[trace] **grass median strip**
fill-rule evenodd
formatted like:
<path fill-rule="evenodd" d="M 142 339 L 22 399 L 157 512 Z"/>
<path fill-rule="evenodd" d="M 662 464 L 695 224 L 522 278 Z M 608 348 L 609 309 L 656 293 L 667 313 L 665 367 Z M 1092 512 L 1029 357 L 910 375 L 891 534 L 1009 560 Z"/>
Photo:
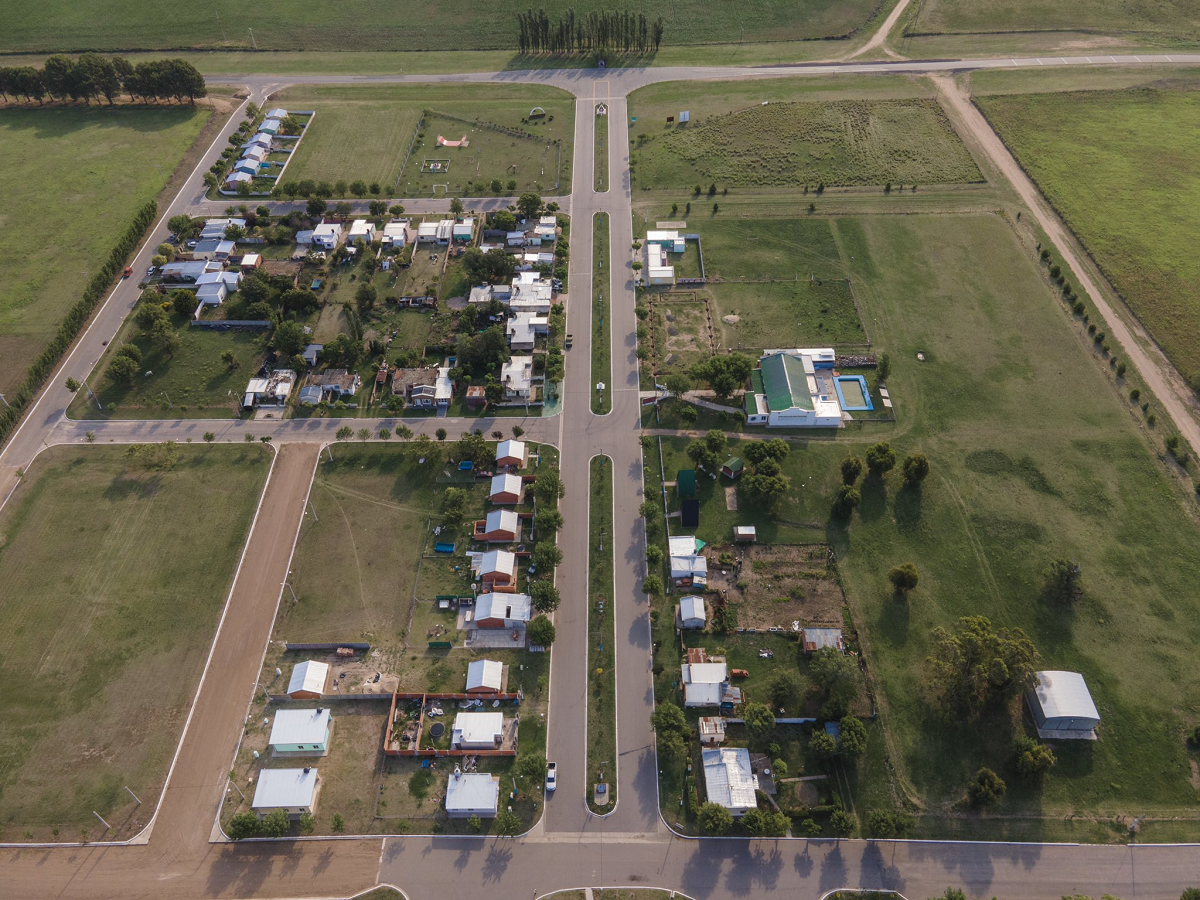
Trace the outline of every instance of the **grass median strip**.
<path fill-rule="evenodd" d="M 592 812 L 604 813 L 612 810 L 615 805 L 616 716 L 615 703 L 613 583 L 612 520 L 613 488 L 611 462 L 607 457 L 599 456 L 591 460 L 589 529 L 588 652 L 589 682 L 588 686 L 587 801 Z M 601 772 L 605 773 L 605 781 L 608 785 L 607 802 L 603 805 L 596 804 L 593 779 Z"/>
<path fill-rule="evenodd" d="M 594 414 L 607 414 L 611 409 L 611 355 L 610 328 L 605 319 L 609 304 L 604 295 L 608 286 L 609 254 L 609 219 L 607 213 L 596 213 L 593 220 L 592 329 L 591 353 L 592 394 L 591 407 Z M 602 390 L 596 386 L 603 382 L 608 390 Z"/>
<path fill-rule="evenodd" d="M 599 191 L 608 191 L 608 167 L 607 146 L 608 128 L 608 115 L 595 115 L 594 140 L 594 190 Z"/>

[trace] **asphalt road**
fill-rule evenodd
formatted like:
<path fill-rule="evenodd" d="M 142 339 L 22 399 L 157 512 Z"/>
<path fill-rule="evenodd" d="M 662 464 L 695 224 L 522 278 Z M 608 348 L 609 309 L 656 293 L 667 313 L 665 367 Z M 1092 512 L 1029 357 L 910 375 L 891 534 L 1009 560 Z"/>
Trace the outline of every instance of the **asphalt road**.
<path fill-rule="evenodd" d="M 81 441 L 90 429 L 98 442 L 180 439 L 212 430 L 223 440 L 268 435 L 281 445 L 192 717 L 148 842 L 139 846 L 0 849 L 0 880 L 5 895 L 28 897 L 345 897 L 378 881 L 402 887 L 413 900 L 472 890 L 513 898 L 572 886 L 654 885 L 677 889 L 699 899 L 758 895 L 815 897 L 835 887 L 892 888 L 917 898 L 960 884 L 971 895 L 1029 899 L 1078 893 L 1169 899 L 1200 878 L 1200 848 L 787 840 L 762 842 L 683 840 L 668 833 L 660 822 L 649 715 L 652 705 L 647 609 L 638 589 L 643 575 L 644 536 L 637 509 L 642 499 L 633 282 L 627 250 L 632 242 L 625 94 L 650 81 L 883 71 L 929 72 L 1044 64 L 1065 66 L 1144 62 L 1145 57 L 1079 57 L 1049 60 L 995 60 L 722 69 L 584 71 L 378 78 L 303 77 L 304 82 L 457 81 L 530 81 L 564 86 L 578 95 L 571 271 L 578 298 L 568 304 L 568 329 L 574 334 L 561 416 L 521 421 L 531 437 L 559 444 L 567 490 L 560 585 L 564 596 L 552 666 L 549 752 L 560 761 L 560 785 L 536 831 L 523 839 L 403 838 L 225 844 L 208 842 L 228 766 L 300 522 L 317 448 L 342 421 L 68 423 L 65 377 L 84 378 L 136 299 L 135 286 L 123 284 L 111 295 L 0 457 L 0 498 L 7 495 L 3 473 L 27 466 L 46 443 Z M 612 815 L 595 818 L 584 807 L 585 711 L 586 584 L 588 460 L 601 451 L 613 459 L 619 803 Z M 590 414 L 590 270 L 593 212 L 610 214 L 614 410 L 603 418 Z M 609 102 L 611 192 L 592 192 L 592 102 L 597 92 Z M 193 208 L 196 184 L 240 117 L 234 117 L 162 218 Z M 236 78 L 261 98 L 280 79 Z M 134 264 L 142 268 L 164 232 L 161 223 Z M 507 429 L 519 419 L 463 420 L 473 426 Z M 1153 60 L 1200 65 L 1200 55 L 1170 55 Z M 437 428 L 448 420 L 407 420 L 413 430 Z M 396 422 L 352 420 L 354 428 Z"/>

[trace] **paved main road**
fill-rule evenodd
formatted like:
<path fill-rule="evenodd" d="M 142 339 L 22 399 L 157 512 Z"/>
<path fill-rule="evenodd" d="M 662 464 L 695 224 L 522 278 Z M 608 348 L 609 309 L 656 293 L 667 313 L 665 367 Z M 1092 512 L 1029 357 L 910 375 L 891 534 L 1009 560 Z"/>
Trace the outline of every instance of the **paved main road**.
<path fill-rule="evenodd" d="M 307 478 L 297 474 L 340 421 L 74 423 L 64 420 L 66 376 L 84 377 L 137 297 L 128 284 L 117 289 L 42 395 L 25 425 L 0 456 L 0 472 L 26 466 L 46 443 L 81 440 L 90 428 L 101 442 L 182 439 L 214 430 L 221 441 L 268 434 L 283 447 L 246 550 L 254 575 L 239 574 L 210 668 L 149 842 L 143 846 L 0 850 L 0 880 L 7 895 L 29 897 L 339 897 L 380 882 L 397 884 L 415 900 L 468 891 L 515 897 L 582 885 L 656 885 L 683 890 L 695 898 L 776 895 L 815 897 L 835 887 L 892 888 L 914 897 L 932 896 L 953 883 L 975 895 L 1033 899 L 1078 892 L 1169 899 L 1200 877 L 1200 848 L 835 841 L 698 841 L 675 838 L 660 823 L 649 713 L 652 706 L 648 620 L 640 590 L 645 539 L 637 509 L 642 499 L 633 287 L 629 256 L 632 233 L 625 95 L 634 88 L 658 80 L 884 71 L 930 72 L 1024 64 L 1077 65 L 1146 62 L 1136 57 L 1078 57 L 1069 59 L 811 66 L 736 69 L 580 71 L 357 79 L 304 77 L 304 81 L 530 81 L 564 85 L 578 95 L 571 273 L 576 296 L 568 303 L 568 326 L 577 339 L 569 361 L 563 415 L 550 419 L 463 421 L 490 430 L 521 422 L 531 437 L 560 444 L 566 488 L 560 636 L 553 655 L 550 745 L 563 770 L 560 786 L 535 832 L 523 839 L 381 838 L 232 845 L 205 842 L 223 787 L 218 769 L 254 682 L 243 656 L 253 657 L 271 624 L 263 611 L 279 600 L 274 581 L 298 529 Z M 588 459 L 601 451 L 613 459 L 616 641 L 618 692 L 618 808 L 605 819 L 589 815 L 582 802 L 585 785 L 586 584 Z M 610 288 L 613 350 L 613 412 L 601 418 L 590 414 L 590 272 L 593 212 L 609 212 L 613 261 Z M 593 96 L 607 92 L 610 114 L 610 193 L 592 192 Z M 187 193 L 225 142 L 222 134 L 164 217 L 193 207 L 196 195 Z M 277 83 L 241 77 L 260 99 Z M 447 421 L 424 419 L 406 423 L 416 431 L 434 428 Z M 1153 60 L 1200 65 L 1200 56 L 1171 56 Z"/>

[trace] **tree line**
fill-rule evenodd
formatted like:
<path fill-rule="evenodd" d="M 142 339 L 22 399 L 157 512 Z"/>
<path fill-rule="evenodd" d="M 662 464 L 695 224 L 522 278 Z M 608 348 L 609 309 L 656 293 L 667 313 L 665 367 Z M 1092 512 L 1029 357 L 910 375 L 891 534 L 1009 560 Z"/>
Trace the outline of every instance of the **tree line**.
<path fill-rule="evenodd" d="M 518 32 L 518 50 L 522 53 L 546 52 L 557 53 L 577 51 L 608 50 L 647 52 L 659 50 L 664 32 L 664 21 L 662 16 L 650 23 L 644 13 L 635 14 L 628 11 L 593 11 L 584 16 L 577 16 L 571 7 L 553 23 L 544 9 L 532 10 L 517 14 Z"/>
<path fill-rule="evenodd" d="M 104 99 L 111 105 L 116 97 L 122 94 L 145 101 L 170 101 L 194 103 L 195 98 L 206 96 L 207 92 L 203 76 L 191 63 L 179 58 L 148 61 L 134 65 L 121 56 L 107 57 L 94 53 L 85 53 L 76 59 L 62 54 L 48 57 L 42 67 L 0 67 L 0 96 L 5 100 L 21 98 L 42 103 L 48 95 L 52 100 L 90 101 Z"/>

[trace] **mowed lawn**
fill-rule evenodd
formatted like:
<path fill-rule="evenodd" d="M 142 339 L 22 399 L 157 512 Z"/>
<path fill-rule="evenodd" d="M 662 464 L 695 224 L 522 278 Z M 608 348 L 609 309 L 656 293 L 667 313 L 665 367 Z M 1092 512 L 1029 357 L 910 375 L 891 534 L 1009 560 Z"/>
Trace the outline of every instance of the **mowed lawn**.
<path fill-rule="evenodd" d="M 208 109 L 172 106 L 153 108 L 64 108 L 0 111 L 0 156 L 4 161 L 4 178 L 0 180 L 0 255 L 6 260 L 0 291 L 0 392 L 11 392 L 23 379 L 27 368 L 53 336 L 64 313 L 79 299 L 86 285 L 130 223 L 137 209 L 159 193 L 211 114 Z"/>
<path fill-rule="evenodd" d="M 893 360 L 888 384 L 899 423 L 843 431 L 833 440 L 794 441 L 785 468 L 793 487 L 780 506 L 785 523 L 768 518 L 757 503 L 726 511 L 722 483 L 701 479 L 701 539 L 727 542 L 734 524 L 758 524 L 760 540 L 831 542 L 876 686 L 900 791 L 922 812 L 917 831 L 926 836 L 966 834 L 979 819 L 945 816 L 963 797 L 967 779 L 984 764 L 1008 780 L 1008 795 L 989 817 L 988 835 L 1031 839 L 1084 834 L 1057 820 L 1070 812 L 1098 815 L 1200 813 L 1183 734 L 1200 720 L 1200 679 L 1193 661 L 1200 630 L 1200 571 L 1194 564 L 1200 545 L 1193 505 L 1164 474 L 1116 388 L 1007 226 L 994 216 L 903 216 L 838 222 L 866 316 L 879 319 L 877 343 Z M 973 723 L 942 716 L 926 678 L 931 629 L 979 613 L 1000 626 L 1026 628 L 1041 655 L 1041 668 L 1079 670 L 1086 678 L 1103 720 L 1098 743 L 1057 743 L 1058 761 L 1040 790 L 1022 784 L 1012 768 L 1012 737 L 1026 730 L 1018 704 Z M 863 485 L 863 502 L 847 530 L 829 518 L 841 458 L 887 438 L 899 454 L 926 452 L 933 470 L 920 491 L 903 490 L 895 472 L 883 485 Z M 1049 606 L 1040 599 L 1043 571 L 1058 556 L 1078 560 L 1086 594 L 1071 610 Z M 895 600 L 885 575 L 891 565 L 915 562 L 921 582 L 907 603 Z M 666 442 L 668 473 L 685 466 L 685 438 Z"/>
<path fill-rule="evenodd" d="M 126 457 L 125 447 L 55 448 L 38 458 L 0 516 L 0 610 L 5 626 L 0 642 L 0 673 L 8 687 L 0 701 L 5 727 L 0 734 L 0 840 L 75 840 L 102 835 L 92 810 L 104 816 L 114 829 L 103 837 L 127 839 L 148 821 L 159 796 L 209 649 L 269 466 L 270 452 L 258 446 L 217 448 L 182 446 L 177 464 L 168 471 L 149 471 Z M 127 785 L 144 803 L 139 810 L 124 789 Z"/>
<path fill-rule="evenodd" d="M 908 32 L 915 34 L 996 33 L 1054 31 L 1083 31 L 1102 34 L 1139 35 L 1193 40 L 1200 36 L 1200 7 L 1190 0 L 1154 0 L 1132 4 L 1124 0 L 1089 0 L 1085 3 L 1064 4 L 1055 0 L 992 0 L 984 4 L 973 0 L 927 0 L 918 7 L 918 13 Z"/>
<path fill-rule="evenodd" d="M 1200 376 L 1200 260 L 1195 251 L 1196 236 L 1200 231 L 1200 154 L 1195 153 L 1195 136 L 1200 126 L 1200 91 L 1128 90 L 977 97 L 977 103 L 1028 172 L 1070 225 L 1123 297 L 1186 377 Z"/>
<path fill-rule="evenodd" d="M 631 129 L 634 181 L 639 188 L 654 190 L 684 190 L 698 186 L 706 194 L 712 184 L 719 192 L 758 189 L 813 190 L 820 186 L 886 185 L 978 182 L 983 179 L 937 101 L 905 82 L 887 83 L 858 98 L 844 92 L 818 91 L 809 82 L 788 81 L 729 85 L 693 85 L 690 94 L 672 86 L 645 88 L 631 96 L 631 111 L 640 121 Z M 680 124 L 677 117 L 684 109 L 692 114 L 688 124 Z"/>
<path fill-rule="evenodd" d="M 515 192 L 534 190 L 544 193 L 570 191 L 575 100 L 559 89 L 527 85 L 424 85 L 352 87 L 298 88 L 285 92 L 279 99 L 290 107 L 316 110 L 316 116 L 287 171 L 284 182 L 304 180 L 379 182 L 385 196 L 429 195 L 433 185 L 448 184 L 450 193 L 481 193 L 495 178 L 500 180 L 509 194 L 508 181 L 517 181 Z M 449 161 L 449 170 L 421 172 L 426 159 Z M 439 134 L 451 141 L 467 137 L 468 147 L 437 147 Z M 543 107 L 546 117 L 527 120 L 534 107 Z M 522 132 L 514 135 L 489 128 L 489 124 Z M 401 172 L 410 144 L 414 147 L 406 169 Z M 426 122 L 420 134 L 416 128 L 424 111 Z"/>
<path fill-rule="evenodd" d="M 203 8 L 175 8 L 167 15 L 156 14 L 136 0 L 108 0 L 102 14 L 66 0 L 50 0 L 42 4 L 18 0 L 6 7 L 5 32 L 0 39 L 0 50 L 27 51 L 73 49 L 101 50 L 250 47 L 247 30 L 253 28 L 256 46 L 263 50 L 417 50 L 516 49 L 517 33 L 516 12 L 527 6 L 471 0 L 451 8 L 410 3 L 398 17 L 395 4 L 386 0 L 360 0 L 349 15 L 341 4 L 326 1 L 299 5 L 288 0 L 265 0 L 251 8 L 230 0 L 217 0 Z M 665 44 L 701 44 L 725 41 L 782 41 L 819 39 L 847 34 L 863 26 L 876 10 L 877 0 L 766 0 L 749 8 L 732 4 L 710 4 L 695 0 L 648 0 L 637 7 L 652 22 L 661 15 L 665 21 Z M 539 5 L 554 20 L 571 7 L 579 18 L 610 7 L 598 0 L 550 0 Z"/>

